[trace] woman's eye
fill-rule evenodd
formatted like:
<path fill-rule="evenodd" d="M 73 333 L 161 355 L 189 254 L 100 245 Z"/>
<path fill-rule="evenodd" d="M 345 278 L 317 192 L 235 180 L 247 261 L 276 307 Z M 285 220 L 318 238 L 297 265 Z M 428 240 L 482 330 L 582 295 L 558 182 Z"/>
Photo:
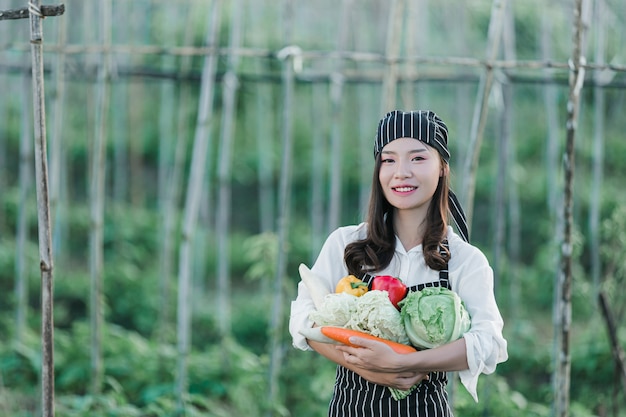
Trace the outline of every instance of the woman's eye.
<path fill-rule="evenodd" d="M 395 161 L 392 159 L 388 158 L 386 159 L 382 159 L 382 163 L 386 163 L 385 164 L 389 163 L 393 163 Z"/>

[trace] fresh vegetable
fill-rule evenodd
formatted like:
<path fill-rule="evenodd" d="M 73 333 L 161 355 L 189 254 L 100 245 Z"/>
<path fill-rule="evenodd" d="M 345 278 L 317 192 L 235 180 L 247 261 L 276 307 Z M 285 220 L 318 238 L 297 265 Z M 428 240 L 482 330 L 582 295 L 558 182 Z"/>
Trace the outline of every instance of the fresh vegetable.
<path fill-rule="evenodd" d="M 410 292 L 400 304 L 401 310 L 400 314 L 405 328 L 412 345 L 420 349 L 427 349 L 439 346 L 456 340 L 469 330 L 471 324 L 470 317 L 460 298 L 455 292 L 443 287 L 427 287 L 420 291 Z"/>
<path fill-rule="evenodd" d="M 320 307 L 309 314 L 309 319 L 318 325 L 322 326 L 325 325 L 340 326 L 342 327 L 347 325 L 357 310 L 356 304 L 359 299 L 355 296 L 347 293 L 333 293 L 325 296 Z"/>
<path fill-rule="evenodd" d="M 321 331 L 321 327 L 309 327 L 311 328 L 306 328 L 299 330 L 299 333 L 309 340 L 328 344 L 335 344 L 337 345 L 341 343 L 324 335 Z"/>
<path fill-rule="evenodd" d="M 349 275 L 344 277 L 337 283 L 335 291 L 337 293 L 345 293 L 356 296 L 360 296 L 364 294 L 369 290 L 367 284 L 353 275 Z"/>
<path fill-rule="evenodd" d="M 412 353 L 417 351 L 411 346 L 402 344 L 378 337 L 372 335 L 364 332 L 335 326 L 324 326 L 320 327 L 322 335 L 352 347 L 359 347 L 353 344 L 349 341 L 350 338 L 355 336 L 371 340 L 374 340 L 382 342 L 386 344 L 396 352 L 402 354 Z"/>
<path fill-rule="evenodd" d="M 381 275 L 373 277 L 375 278 L 372 281 L 372 290 L 378 290 L 387 291 L 390 300 L 394 306 L 399 310 L 399 302 L 404 299 L 407 294 L 408 290 L 407 286 L 399 279 L 395 277 L 387 275 Z"/>
<path fill-rule="evenodd" d="M 322 285 L 322 279 L 316 275 L 304 264 L 299 264 L 299 271 L 302 281 L 306 286 L 309 291 L 315 305 L 318 310 L 323 303 L 325 296 L 331 293 L 331 291 Z"/>
<path fill-rule="evenodd" d="M 361 331 L 389 340 L 403 344 L 409 344 L 409 339 L 403 324 L 400 313 L 391 303 L 386 291 L 372 290 L 366 293 L 362 296 L 357 298 L 355 305 L 355 310 L 352 315 L 350 321 L 344 326 L 350 329 Z"/>

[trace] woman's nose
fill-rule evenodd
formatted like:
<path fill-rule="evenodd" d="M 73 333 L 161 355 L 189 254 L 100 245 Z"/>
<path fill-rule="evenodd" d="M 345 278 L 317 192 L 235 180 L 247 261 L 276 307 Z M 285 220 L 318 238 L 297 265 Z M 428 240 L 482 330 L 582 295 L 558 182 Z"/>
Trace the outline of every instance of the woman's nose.
<path fill-rule="evenodd" d="M 405 178 L 410 176 L 411 172 L 407 163 L 398 161 L 396 164 L 396 169 L 394 173 L 394 176 L 398 178 Z"/>

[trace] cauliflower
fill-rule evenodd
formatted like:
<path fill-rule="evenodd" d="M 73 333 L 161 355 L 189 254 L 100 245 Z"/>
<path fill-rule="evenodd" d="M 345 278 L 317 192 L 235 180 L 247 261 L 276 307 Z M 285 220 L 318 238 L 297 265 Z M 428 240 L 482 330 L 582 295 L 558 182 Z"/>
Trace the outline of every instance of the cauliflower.
<path fill-rule="evenodd" d="M 387 291 L 381 290 L 371 290 L 356 299 L 355 309 L 345 327 L 350 329 L 362 331 L 381 338 L 408 345 L 409 341 L 400 313 L 394 306 L 389 299 Z"/>

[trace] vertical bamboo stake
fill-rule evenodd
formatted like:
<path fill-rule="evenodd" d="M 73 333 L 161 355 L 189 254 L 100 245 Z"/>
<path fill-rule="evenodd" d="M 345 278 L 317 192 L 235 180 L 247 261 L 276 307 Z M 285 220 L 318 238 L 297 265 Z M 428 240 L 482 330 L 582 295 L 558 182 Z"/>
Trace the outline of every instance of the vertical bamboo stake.
<path fill-rule="evenodd" d="M 386 63 L 386 68 L 383 76 L 381 106 L 381 116 L 387 112 L 393 110 L 396 106 L 398 67 L 397 59 L 399 56 L 401 41 L 401 33 L 405 0 L 390 0 L 388 20 L 385 51 Z"/>
<path fill-rule="evenodd" d="M 62 169 L 61 169 L 64 151 L 62 146 L 63 142 L 62 138 L 65 104 L 65 67 L 66 55 L 63 50 L 66 42 L 67 27 L 66 20 L 64 19 L 58 22 L 57 45 L 59 52 L 57 53 L 55 71 L 55 86 L 56 90 L 54 98 L 52 135 L 51 139 L 50 156 L 50 199 L 51 211 L 54 215 L 54 233 L 53 237 L 54 249 L 58 259 L 63 252 L 61 248 L 63 241 L 61 232 L 64 228 L 64 217 L 62 214 L 64 211 L 60 204 Z"/>
<path fill-rule="evenodd" d="M 8 135 L 0 135 L 0 195 L 5 195 L 8 184 L 7 160 L 8 150 Z M 9 105 L 8 100 L 0 100 L 0 124 L 4 126 L 8 124 L 8 111 Z M 0 85 L 2 85 L 7 94 L 11 94 L 12 83 L 9 81 L 10 77 L 6 74 L 2 74 L 0 77 Z M 9 25 L 0 24 L 0 39 L 9 39 Z M 0 219 L 5 219 L 5 212 L 4 205 L 0 203 Z M 0 221 L 0 234 L 8 233 L 9 232 L 4 230 L 4 222 Z"/>
<path fill-rule="evenodd" d="M 595 75 L 596 85 L 593 90 L 594 98 L 594 124 L 593 147 L 593 160 L 592 183 L 590 201 L 589 226 L 591 259 L 592 287 L 597 298 L 600 286 L 602 266 L 600 256 L 600 224 L 601 196 L 603 177 L 605 109 L 605 98 L 604 89 L 601 85 L 601 72 L 597 71 Z M 605 9 L 604 0 L 595 2 L 596 10 L 595 22 L 597 23 L 595 32 L 596 34 L 595 57 L 594 61 L 600 65 L 604 65 L 606 52 L 606 36 L 607 26 L 605 22 Z"/>
<path fill-rule="evenodd" d="M 129 197 L 129 178 L 132 174 L 129 165 L 129 149 L 134 138 L 131 131 L 130 109 L 133 105 L 131 97 L 130 87 L 133 83 L 118 76 L 116 69 L 111 68 L 111 86 L 110 97 L 111 103 L 110 108 L 116 110 L 111 112 L 109 124 L 111 128 L 110 136 L 113 148 L 109 171 L 111 175 L 110 183 L 112 188 L 111 195 L 111 201 L 115 204 L 127 202 Z M 121 22 L 133 15 L 133 2 L 116 2 L 112 17 L 112 22 Z M 133 42 L 128 39 L 136 39 L 133 35 L 133 24 L 115 24 L 115 37 L 121 42 Z M 131 67 L 132 55 L 123 54 L 115 56 L 114 65 L 118 67 Z M 130 17 L 131 22 L 143 22 L 143 19 L 134 19 Z M 90 2 L 85 2 L 86 7 Z M 158 120 L 164 120 L 160 116 Z"/>
<path fill-rule="evenodd" d="M 379 100 L 381 89 L 381 85 L 377 83 L 367 84 L 368 83 L 359 86 L 357 94 L 362 107 L 358 113 L 359 121 L 359 126 L 358 157 L 361 162 L 359 165 L 359 176 L 360 180 L 359 191 L 359 208 L 363 219 L 367 210 L 370 195 L 371 181 L 373 166 L 373 161 L 371 148 L 371 144 L 377 121 L 381 117 Z M 377 38 L 376 32 L 367 30 L 355 37 L 355 48 L 358 50 L 365 50 L 373 44 Z M 368 13 L 363 16 L 363 20 L 359 23 L 355 22 L 350 24 L 361 24 L 368 27 L 374 27 L 376 20 L 380 17 L 372 13 Z M 358 68 L 363 69 L 367 66 L 359 63 Z M 322 240 L 317 248 L 316 255 L 321 247 Z"/>
<path fill-rule="evenodd" d="M 189 133 L 187 127 L 188 120 L 191 109 L 191 86 L 187 83 L 180 83 L 178 94 L 178 111 L 176 115 L 177 125 L 176 136 L 176 144 L 174 152 L 173 167 L 168 171 L 165 200 L 163 204 L 163 234 L 160 260 L 161 264 L 160 295 L 162 307 L 159 312 L 159 338 L 164 341 L 166 333 L 166 329 L 169 323 L 170 312 L 169 305 L 170 292 L 169 288 L 171 275 L 174 269 L 174 234 L 180 196 L 180 191 L 183 187 L 182 180 Z M 184 75 L 189 73 L 192 62 L 191 56 L 185 56 L 181 59 L 179 72 Z M 193 25 L 186 25 L 183 37 L 183 45 L 190 45 L 193 40 Z M 186 21 L 191 21 L 195 9 L 192 4 L 187 4 Z"/>
<path fill-rule="evenodd" d="M 330 171 L 330 194 L 329 221 L 328 230 L 333 230 L 339 226 L 341 209 L 342 185 L 343 178 L 341 122 L 341 107 L 342 109 L 344 79 L 343 70 L 343 61 L 339 60 L 336 64 L 333 72 L 331 75 L 331 116 Z M 352 0 L 342 0 L 337 47 L 338 54 L 346 49 L 349 24 L 348 25 L 352 4 Z"/>
<path fill-rule="evenodd" d="M 429 7 L 428 0 L 413 0 L 407 2 L 405 16 L 406 14 L 405 55 L 423 55 L 424 47 L 429 29 L 429 17 L 428 19 Z M 430 101 L 428 97 L 419 93 L 418 85 L 416 81 L 411 81 L 405 83 L 400 90 L 401 107 L 407 109 L 415 109 L 416 98 L 419 97 L 420 108 Z M 410 62 L 405 64 L 404 69 L 407 74 L 418 75 L 419 71 L 416 64 Z"/>
<path fill-rule="evenodd" d="M 41 7 L 40 0 L 29 1 L 30 17 L 30 36 L 32 63 L 34 118 L 35 162 L 36 189 L 38 214 L 38 230 L 41 282 L 41 300 L 42 320 L 41 324 L 42 344 L 41 395 L 42 417 L 54 417 L 54 332 L 53 309 L 53 256 L 52 252 L 48 173 L 46 139 L 45 96 L 43 66 L 43 35 Z"/>
<path fill-rule="evenodd" d="M 159 132 L 158 195 L 160 220 L 160 237 L 161 251 L 159 259 L 160 264 L 159 291 L 161 300 L 159 312 L 159 319 L 157 327 L 157 337 L 161 342 L 165 341 L 165 330 L 168 322 L 169 312 L 169 289 L 172 273 L 172 237 L 173 213 L 170 209 L 172 202 L 170 198 L 173 194 L 169 184 L 176 162 L 176 148 L 179 141 L 185 142 L 184 138 L 178 138 L 175 133 L 175 109 L 179 107 L 176 98 L 176 85 L 174 80 L 163 80 L 160 85 Z M 181 20 L 180 5 L 171 3 L 164 6 L 166 19 L 163 29 L 165 36 L 164 44 L 169 45 L 176 45 L 176 27 L 174 23 Z M 176 67 L 177 59 L 173 56 L 166 55 L 162 57 L 161 66 L 165 72 Z"/>
<path fill-rule="evenodd" d="M 327 97 L 325 93 L 325 86 L 314 84 L 311 87 L 312 91 L 311 106 L 311 117 L 315 122 L 312 127 L 311 134 L 311 153 L 310 199 L 311 209 L 310 207 L 311 224 L 311 243 L 310 260 L 311 264 L 315 261 L 327 234 L 326 229 L 328 223 L 325 216 L 326 208 L 324 202 L 326 180 L 328 147 L 327 140 L 326 117 L 327 113 L 323 110 L 327 108 Z"/>
<path fill-rule="evenodd" d="M 279 376 L 281 368 L 283 348 L 282 344 L 284 291 L 284 278 L 287 266 L 287 253 L 290 217 L 292 173 L 293 122 L 292 117 L 295 85 L 294 66 L 295 59 L 299 59 L 300 49 L 294 46 L 287 46 L 279 52 L 278 56 L 283 62 L 282 82 L 283 90 L 282 115 L 282 146 L 283 152 L 281 164 L 279 199 L 278 239 L 279 247 L 274 288 L 273 306 L 270 321 L 270 352 L 269 375 L 269 403 L 273 405 L 279 403 Z M 285 42 L 289 45 L 292 39 L 294 20 L 294 0 L 285 0 Z M 269 408 L 269 415 L 273 414 L 273 408 Z"/>
<path fill-rule="evenodd" d="M 555 397 L 554 401 L 555 417 L 565 417 L 569 416 L 571 358 L 570 349 L 571 308 L 572 262 L 573 243 L 572 239 L 573 219 L 574 144 L 578 118 L 580 95 L 583 86 L 585 73 L 583 65 L 585 61 L 582 49 L 584 28 L 583 19 L 583 0 L 576 0 L 574 11 L 573 46 L 572 52 L 569 83 L 570 91 L 567 105 L 566 146 L 563 160 L 565 181 L 564 186 L 563 217 L 564 222 L 563 239 L 561 246 L 561 262 L 557 285 L 560 296 L 557 300 L 557 326 L 559 346 L 556 361 L 554 382 L 555 386 Z"/>
<path fill-rule="evenodd" d="M 218 181 L 219 185 L 218 208 L 216 227 L 218 247 L 217 274 L 218 278 L 217 293 L 217 311 L 220 333 L 223 339 L 231 335 L 231 311 L 230 306 L 231 300 L 229 234 L 230 228 L 231 199 L 232 155 L 235 140 L 236 96 L 239 86 L 237 74 L 239 59 L 235 52 L 240 47 L 242 27 L 242 0 L 234 0 L 231 4 L 230 48 L 231 52 L 228 56 L 228 67 L 223 79 L 223 95 L 221 132 L 219 141 L 220 147 L 218 162 Z M 225 343 L 222 348 L 228 348 Z"/>
<path fill-rule="evenodd" d="M 190 332 L 191 306 L 190 291 L 193 244 L 201 196 L 203 191 L 203 182 L 212 126 L 213 96 L 217 58 L 216 54 L 205 55 L 202 73 L 199 103 L 194 140 L 189 182 L 187 189 L 182 230 L 182 236 L 180 248 L 178 281 L 177 338 L 178 356 L 176 390 L 179 412 L 184 412 L 184 398 L 187 392 L 187 359 L 190 347 L 191 336 Z M 206 39 L 206 46 L 211 47 L 218 45 L 218 38 L 222 0 L 214 0 L 210 10 Z"/>
<path fill-rule="evenodd" d="M 267 109 L 271 107 L 272 91 L 272 85 L 263 85 L 261 81 L 257 87 L 256 114 L 256 136 L 257 152 L 259 156 L 258 161 L 259 197 L 259 217 L 260 229 L 262 233 L 273 232 L 275 229 L 275 209 L 274 204 L 275 192 L 272 177 L 272 160 L 274 144 L 271 139 L 274 126 L 271 118 L 267 116 Z"/>
<path fill-rule="evenodd" d="M 475 105 L 470 139 L 464 167 L 462 175 L 463 180 L 462 193 L 462 201 L 466 211 L 469 232 L 471 232 L 471 227 L 473 212 L 473 204 L 476 180 L 476 174 L 480 153 L 482 139 L 487 117 L 488 102 L 494 77 L 494 71 L 492 67 L 488 66 L 481 76 L 478 93 Z M 488 61 L 492 61 L 496 59 L 499 49 L 503 24 L 503 20 L 506 0 L 494 0 L 492 4 L 488 36 L 486 57 Z"/>
<path fill-rule="evenodd" d="M 28 216 L 26 208 L 28 204 L 28 199 L 32 185 L 32 155 L 33 151 L 31 122 L 32 106 L 32 98 L 27 98 L 32 80 L 31 74 L 24 72 L 22 76 L 22 109 L 20 143 L 19 176 L 19 209 L 17 214 L 15 275 L 16 281 L 15 291 L 16 299 L 16 328 L 15 339 L 21 343 L 27 325 L 28 299 L 28 280 L 26 246 L 28 239 Z"/>
<path fill-rule="evenodd" d="M 91 222 L 90 245 L 90 278 L 91 282 L 90 291 L 91 369 L 91 393 L 96 394 L 101 392 L 103 377 L 102 349 L 103 315 L 102 307 L 103 253 L 103 238 L 105 193 L 106 155 L 107 121 L 108 117 L 110 82 L 110 56 L 108 50 L 111 45 L 111 0 L 100 0 L 98 12 L 100 16 L 100 40 L 104 48 L 100 63 L 96 91 L 95 140 L 93 146 L 90 185 L 90 212 Z"/>
<path fill-rule="evenodd" d="M 272 140 L 274 127 L 273 118 L 267 116 L 267 110 L 272 104 L 273 85 L 269 83 L 258 82 L 256 86 L 257 90 L 256 103 L 256 120 L 255 133 L 258 159 L 259 199 L 259 220 L 261 232 L 266 233 L 275 231 L 275 209 L 274 205 L 275 193 L 273 182 L 273 157 L 274 141 Z M 258 20 L 260 27 L 264 26 L 265 19 L 264 11 L 268 10 L 268 5 L 266 1 L 254 0 L 251 4 L 250 15 Z M 262 44 L 269 44 L 270 36 L 267 31 L 263 31 L 255 38 Z M 264 60 L 257 60 L 257 70 L 262 74 L 267 67 Z M 269 288 L 267 279 L 263 284 L 265 289 Z"/>
<path fill-rule="evenodd" d="M 455 121 L 455 130 L 462 133 L 471 131 L 471 97 L 473 93 L 473 87 L 468 83 L 461 83 L 456 87 L 455 96 L 455 109 L 452 116 Z M 467 2 L 455 2 L 454 7 L 447 22 L 451 25 L 449 31 L 456 41 L 458 50 L 470 50 L 470 43 L 466 35 L 469 31 L 468 26 L 469 17 L 468 12 L 469 7 Z M 454 148 L 454 166 L 450 166 L 456 174 L 453 178 L 454 190 L 460 189 L 461 184 L 457 182 L 457 178 L 462 178 L 460 175 L 463 169 L 463 163 L 468 152 L 467 140 L 458 140 L 464 136 L 458 134 L 451 144 Z"/>
<path fill-rule="evenodd" d="M 494 255 L 494 272 L 496 284 L 501 281 L 502 261 L 507 245 L 507 207 L 511 216 L 517 218 L 514 214 L 518 212 L 514 206 L 518 204 L 517 191 L 517 185 L 514 177 L 511 173 L 509 167 L 515 166 L 515 145 L 513 135 L 513 113 L 514 107 L 513 86 L 509 81 L 502 85 L 502 108 L 500 114 L 501 125 L 500 138 L 497 142 L 498 154 L 498 167 L 496 196 L 495 233 L 493 245 Z M 504 59 L 509 60 L 516 60 L 515 41 L 515 26 L 512 5 L 509 1 L 505 6 L 503 37 L 503 47 Z M 514 267 L 508 274 L 509 292 L 510 298 L 508 303 L 512 317 L 517 317 L 517 301 L 519 297 L 519 280 L 514 277 Z M 509 242 L 514 243 L 517 236 L 513 233 L 509 233 Z M 507 254 L 506 259 L 513 259 L 512 255 Z M 510 230 L 516 230 L 512 224 Z"/>
<path fill-rule="evenodd" d="M 546 154 L 546 159 L 545 163 L 547 186 L 547 194 L 548 210 L 551 218 L 555 218 L 561 194 L 557 184 L 559 155 L 558 157 L 558 144 L 559 140 L 558 135 L 559 130 L 558 111 L 558 87 L 553 83 L 549 83 L 543 90 L 547 123 Z M 547 60 L 551 59 L 553 51 L 552 45 L 553 41 L 552 19 L 548 13 L 543 13 L 541 20 L 541 39 L 540 46 L 542 59 Z M 543 73 L 548 79 L 552 79 L 552 70 L 546 68 Z M 555 222 L 560 225 L 561 221 Z"/>

